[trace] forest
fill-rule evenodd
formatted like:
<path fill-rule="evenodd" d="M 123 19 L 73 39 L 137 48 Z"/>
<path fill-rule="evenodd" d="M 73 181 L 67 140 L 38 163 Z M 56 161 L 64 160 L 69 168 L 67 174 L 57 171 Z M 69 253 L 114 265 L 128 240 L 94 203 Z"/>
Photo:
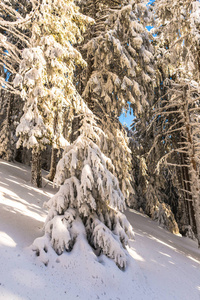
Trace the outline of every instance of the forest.
<path fill-rule="evenodd" d="M 127 206 L 147 215 L 174 234 L 181 234 L 195 240 L 200 248 L 200 60 L 200 2 L 188 0 L 104 0 L 100 1 L 96 0 L 1 0 L 0 5 L 0 158 L 10 162 L 14 161 L 31 166 L 31 184 L 40 189 L 43 185 L 41 169 L 48 171 L 47 179 L 59 189 L 46 204 L 48 214 L 44 227 L 44 235 L 34 240 L 33 249 L 37 256 L 41 256 L 44 264 L 48 265 L 48 248 L 52 247 L 58 255 L 71 251 L 79 238 L 85 233 L 88 242 L 97 256 L 102 253 L 114 260 L 119 269 L 124 270 L 127 264 L 126 247 L 134 236 L 132 227 L 123 212 Z M 120 123 L 119 118 L 123 112 L 128 114 L 133 111 L 133 120 L 130 128 Z"/>

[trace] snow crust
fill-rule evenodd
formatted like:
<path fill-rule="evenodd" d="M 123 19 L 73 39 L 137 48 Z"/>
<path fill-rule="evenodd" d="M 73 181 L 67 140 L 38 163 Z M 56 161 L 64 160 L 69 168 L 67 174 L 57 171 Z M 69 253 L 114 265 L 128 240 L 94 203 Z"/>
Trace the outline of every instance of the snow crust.
<path fill-rule="evenodd" d="M 44 299 L 92 300 L 96 299 L 109 300 L 158 299 L 167 300 L 171 299 L 178 300 L 200 300 L 200 251 L 194 241 L 170 233 L 161 228 L 154 222 L 147 217 L 133 210 L 129 210 L 125 213 L 129 221 L 134 228 L 136 241 L 130 243 L 127 271 L 121 271 L 112 260 L 103 255 L 97 258 L 85 238 L 83 229 L 77 219 L 74 230 L 80 232 L 72 252 L 66 252 L 59 257 L 50 246 L 48 250 L 49 263 L 47 268 L 39 259 L 30 247 L 36 237 L 43 236 L 42 229 L 47 212 L 41 206 L 56 192 L 47 180 L 43 189 L 38 189 L 31 186 L 30 181 L 30 168 L 17 163 L 9 163 L 0 159 L 0 281 L 0 300 L 27 300 Z M 48 247 L 48 240 L 47 244 L 43 246 L 45 256 L 45 246 Z"/>

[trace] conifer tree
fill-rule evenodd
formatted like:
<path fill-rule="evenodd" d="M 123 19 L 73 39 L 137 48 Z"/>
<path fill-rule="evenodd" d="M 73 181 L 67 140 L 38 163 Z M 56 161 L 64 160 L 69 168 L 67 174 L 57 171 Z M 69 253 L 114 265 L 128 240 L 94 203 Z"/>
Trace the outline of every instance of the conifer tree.
<path fill-rule="evenodd" d="M 33 13 L 31 10 L 31 5 L 29 1 L 22 0 L 16 1 L 18 2 L 12 0 L 8 1 L 2 0 L 0 4 L 0 12 L 1 16 L 0 21 L 0 64 L 4 69 L 4 71 L 8 72 L 13 75 L 17 73 L 20 62 L 21 54 L 21 49 L 29 44 L 29 40 L 28 35 L 23 32 L 26 24 L 29 23 Z M 13 93 L 19 94 L 17 90 L 15 90 L 12 83 L 8 81 L 7 76 L 0 76 L 0 89 L 5 88 Z"/>
<path fill-rule="evenodd" d="M 34 19 L 31 30 L 30 47 L 24 49 L 22 56 L 23 59 L 20 65 L 20 70 L 14 81 L 14 86 L 21 86 L 22 90 L 22 96 L 25 100 L 24 113 L 17 128 L 17 134 L 19 135 L 18 148 L 23 142 L 23 146 L 32 149 L 32 183 L 40 187 L 42 183 L 41 175 L 40 154 L 46 144 L 51 143 L 53 147 L 64 147 L 67 143 L 63 136 L 63 106 L 70 106 L 75 90 L 73 83 L 73 72 L 76 64 L 85 64 L 79 52 L 73 48 L 72 44 L 78 41 L 81 37 L 80 32 L 85 30 L 85 26 L 89 19 L 85 17 L 78 12 L 78 8 L 74 5 L 73 1 L 43 1 L 39 6 Z"/>
<path fill-rule="evenodd" d="M 150 16 L 144 1 L 121 1 L 120 4 L 113 1 L 82 1 L 80 4 L 82 12 L 95 19 L 95 24 L 91 26 L 86 32 L 80 50 L 87 63 L 87 67 L 80 75 L 79 90 L 89 107 L 99 119 L 99 124 L 106 133 L 108 138 L 107 147 L 101 150 L 108 156 L 112 158 L 116 174 L 119 180 L 121 188 L 127 199 L 133 191 L 131 187 L 131 157 L 126 132 L 120 127 L 118 119 L 123 109 L 129 110 L 129 102 L 135 114 L 140 114 L 145 107 L 149 105 L 153 89 L 153 73 L 152 62 L 153 56 L 148 33 L 145 27 L 147 21 Z"/>
<path fill-rule="evenodd" d="M 104 254 L 115 261 L 119 268 L 124 269 L 127 263 L 127 259 L 125 247 L 128 243 L 129 238 L 133 238 L 134 236 L 131 226 L 126 218 L 120 211 L 123 211 L 125 207 L 125 199 L 119 187 L 119 183 L 116 177 L 111 172 L 114 167 L 110 159 L 105 156 L 101 151 L 99 145 L 105 141 L 105 134 L 99 129 L 91 112 L 87 109 L 81 122 L 80 134 L 73 144 L 67 147 L 63 155 L 57 166 L 55 181 L 57 185 L 61 185 L 59 191 L 46 204 L 49 209 L 48 217 L 45 223 L 45 235 L 41 238 L 36 239 L 33 244 L 33 249 L 47 266 L 49 259 L 49 247 L 53 247 L 57 254 L 60 255 L 66 251 L 71 251 L 75 243 L 79 243 L 86 238 L 91 247 L 95 250 L 96 255 Z"/>
<path fill-rule="evenodd" d="M 27 45 L 28 41 L 28 33 L 24 34 L 24 25 L 30 21 L 31 7 L 30 3 L 23 0 L 17 1 L 1 1 L 0 6 L 0 16 L 1 14 L 0 23 L 0 66 L 2 67 L 2 71 L 0 75 L 0 92 L 1 96 L 0 109 L 0 155 L 3 159 L 10 160 L 14 160 L 16 149 L 16 139 L 15 130 L 21 114 L 21 105 L 22 101 L 20 98 L 19 91 L 13 87 L 12 81 L 19 68 L 19 66 L 21 59 L 21 49 Z"/>
<path fill-rule="evenodd" d="M 200 237 L 199 234 L 200 230 L 199 221 L 199 191 L 198 158 L 199 154 L 198 147 L 198 139 L 197 134 L 199 126 L 198 98 L 199 82 L 199 26 L 200 22 L 199 9 L 199 1 L 168 1 L 167 4 L 163 1 L 155 1 L 155 7 L 157 16 L 155 29 L 157 34 L 157 64 L 158 84 L 166 85 L 166 95 L 162 94 L 154 109 L 155 114 L 154 121 L 162 118 L 163 130 L 156 138 L 158 142 L 162 137 L 168 146 L 168 150 L 165 145 L 166 152 L 159 161 L 173 167 L 180 168 L 182 175 L 181 187 L 186 197 L 185 201 L 190 200 L 189 204 L 185 206 L 189 209 L 188 214 L 191 215 L 190 222 L 194 224 L 193 228 L 196 232 L 199 244 Z"/>
<path fill-rule="evenodd" d="M 106 148 L 107 140 L 105 133 L 99 128 L 100 120 L 97 115 L 97 122 L 92 113 L 83 103 L 74 89 L 70 97 L 71 103 L 69 107 L 69 115 L 74 114 L 72 119 L 77 116 L 81 125 L 82 126 L 78 126 L 79 135 L 72 131 L 74 141 L 71 145 L 67 147 L 60 162 L 58 163 L 55 181 L 60 188 L 58 192 L 47 204 L 49 211 L 45 226 L 45 236 L 36 240 L 33 244 L 33 249 L 46 265 L 48 264 L 49 256 L 49 247 L 53 247 L 57 254 L 60 255 L 66 251 L 71 251 L 75 243 L 86 237 L 88 242 L 92 247 L 97 255 L 104 254 L 115 261 L 118 266 L 124 270 L 127 260 L 125 247 L 128 243 L 128 238 L 133 237 L 132 228 L 124 215 L 118 211 L 125 209 L 125 199 L 120 189 L 119 183 L 117 179 L 114 175 L 114 167 L 111 160 L 101 152 L 101 148 Z M 109 110 L 107 113 L 111 114 Z"/>
<path fill-rule="evenodd" d="M 150 150 L 155 141 L 157 134 L 160 130 L 161 123 L 159 121 L 155 124 L 151 120 L 152 113 L 146 113 L 139 118 L 135 118 L 129 133 L 130 137 L 133 160 L 133 168 L 134 172 L 133 175 L 135 179 L 135 184 L 136 200 L 132 204 L 135 208 L 144 212 L 154 220 L 158 221 L 160 225 L 174 233 L 178 233 L 179 229 L 175 217 L 176 210 L 172 209 L 171 203 L 172 197 L 171 193 L 168 188 L 169 184 L 174 188 L 174 183 L 166 167 L 161 169 L 159 173 L 155 172 L 158 161 L 165 151 L 165 146 L 163 150 L 162 140 L 156 142 L 152 151 Z"/>

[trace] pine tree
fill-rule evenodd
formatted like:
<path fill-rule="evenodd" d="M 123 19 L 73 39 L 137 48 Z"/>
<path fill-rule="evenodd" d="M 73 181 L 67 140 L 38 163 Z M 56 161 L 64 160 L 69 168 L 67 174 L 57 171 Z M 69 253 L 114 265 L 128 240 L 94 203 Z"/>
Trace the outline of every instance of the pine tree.
<path fill-rule="evenodd" d="M 24 0 L 16 1 L 9 0 L 11 1 L 1 1 L 0 6 L 0 12 L 1 16 L 0 23 L 0 66 L 2 66 L 2 71 L 0 75 L 0 91 L 1 95 L 0 110 L 0 156 L 4 159 L 9 160 L 14 160 L 16 149 L 15 150 L 16 140 L 15 132 L 18 120 L 21 114 L 21 105 L 22 101 L 20 98 L 19 91 L 14 88 L 12 82 L 13 78 L 18 70 L 21 57 L 21 50 L 27 43 L 26 37 L 23 29 L 25 24 L 30 20 L 28 16 L 31 10 L 30 2 L 22 1 Z"/>
<path fill-rule="evenodd" d="M 76 127 L 76 122 L 72 122 L 72 133 L 74 142 L 66 148 L 62 158 L 58 164 L 55 180 L 57 184 L 60 188 L 58 192 L 47 204 L 49 212 L 45 225 L 45 236 L 36 240 L 33 245 L 33 249 L 41 258 L 45 264 L 48 264 L 49 254 L 49 247 L 53 247 L 57 254 L 60 255 L 64 252 L 72 250 L 75 243 L 79 241 L 87 236 L 88 243 L 92 246 L 97 255 L 104 254 L 113 259 L 120 268 L 125 268 L 127 259 L 125 247 L 128 242 L 128 238 L 133 236 L 132 228 L 123 214 L 118 211 L 125 209 L 125 200 L 119 186 L 119 182 L 114 175 L 114 167 L 111 161 L 100 151 L 107 146 L 107 138 L 99 126 L 101 122 L 99 117 L 96 122 L 93 115 L 82 103 L 82 99 L 78 102 L 78 94 L 74 93 L 71 98 L 71 105 L 68 111 L 69 118 L 73 115 L 72 119 L 78 119 L 80 124 Z M 74 133 L 75 128 L 79 130 L 79 134 Z M 111 115 L 110 111 L 106 112 Z"/>
<path fill-rule="evenodd" d="M 199 120 L 199 111 L 198 113 L 199 100 L 198 85 L 195 87 L 194 85 L 181 83 L 182 84 L 175 84 L 171 80 L 168 95 L 169 93 L 169 98 L 168 103 L 164 106 L 162 110 L 160 108 L 158 113 L 164 113 L 172 114 L 173 117 L 176 112 L 176 118 L 173 118 L 174 122 L 171 122 L 171 130 L 166 130 L 166 136 L 172 135 L 176 135 L 177 139 L 177 132 L 181 131 L 180 132 L 180 136 L 179 143 L 172 149 L 166 154 L 161 158 L 160 163 L 164 163 L 169 164 L 168 158 L 176 152 L 178 152 L 180 158 L 180 153 L 187 156 L 185 158 L 174 163 L 174 167 L 178 165 L 178 162 L 181 167 L 188 168 L 187 174 L 190 178 L 184 178 L 182 189 L 193 197 L 185 200 L 192 201 L 194 209 L 195 215 L 196 227 L 194 223 L 193 225 L 193 229 L 197 235 L 198 243 L 200 239 L 199 234 L 200 229 L 199 220 L 199 204 L 200 202 L 199 195 L 199 133 L 200 127 Z M 174 87 L 176 88 L 176 92 L 174 92 Z M 178 123 L 181 126 L 177 126 Z M 188 186 L 189 182 L 191 184 Z M 191 217 L 193 223 L 193 217 L 192 218 Z"/>
<path fill-rule="evenodd" d="M 156 112 L 154 122 L 157 118 L 162 119 L 163 128 L 163 133 L 159 134 L 159 139 L 162 135 L 168 147 L 160 162 L 165 163 L 169 166 L 179 168 L 182 172 L 180 184 L 187 200 L 193 203 L 193 207 L 189 204 L 185 206 L 188 210 L 189 219 L 197 235 L 199 243 L 200 238 L 199 234 L 200 230 L 199 221 L 199 191 L 198 158 L 199 154 L 198 147 L 198 137 L 197 133 L 199 129 L 198 95 L 199 85 L 199 28 L 200 21 L 199 14 L 199 1 L 168 1 L 167 4 L 163 1 L 156 1 L 155 6 L 157 17 L 156 21 L 157 43 L 157 64 L 158 84 L 166 85 L 166 95 L 162 94 L 156 105 Z"/>
<path fill-rule="evenodd" d="M 40 154 L 47 144 L 51 143 L 53 147 L 65 147 L 67 143 L 63 136 L 63 107 L 71 105 L 72 100 L 75 90 L 73 83 L 73 72 L 76 64 L 80 64 L 85 65 L 79 52 L 73 48 L 71 44 L 77 42 L 81 37 L 80 33 L 85 30 L 85 26 L 89 20 L 78 12 L 78 8 L 74 5 L 73 1 L 69 2 L 63 1 L 43 1 L 39 6 L 38 10 L 35 14 L 35 19 L 31 25 L 32 35 L 30 39 L 30 47 L 23 50 L 22 58 L 23 58 L 20 68 L 19 74 L 15 77 L 14 86 L 21 86 L 22 90 L 22 96 L 25 100 L 24 113 L 17 128 L 17 133 L 19 136 L 18 147 L 23 143 L 23 147 L 32 148 L 32 183 L 40 187 L 42 183 L 41 173 Z"/>
<path fill-rule="evenodd" d="M 154 6 L 156 15 L 155 28 L 154 30 L 157 34 L 159 53 L 158 60 L 162 65 L 162 69 L 164 73 L 177 78 L 177 80 L 181 78 L 198 81 L 199 75 L 199 57 L 200 37 L 199 33 L 200 19 L 199 13 L 200 3 L 196 0 L 192 1 L 188 0 L 184 1 L 179 0 L 173 1 L 172 0 L 166 1 L 160 0 L 162 1 L 155 1 Z"/>
<path fill-rule="evenodd" d="M 152 151 L 149 151 L 154 143 L 157 136 L 155 132 L 160 132 L 160 125 L 159 120 L 156 124 L 152 122 L 151 115 L 153 114 L 147 112 L 139 119 L 135 119 L 132 125 L 132 129 L 130 131 L 131 147 L 133 158 L 133 165 L 135 182 L 136 200 L 132 203 L 135 208 L 144 212 L 154 220 L 158 221 L 160 225 L 174 233 L 178 233 L 179 231 L 175 216 L 176 210 L 172 209 L 170 199 L 172 195 L 169 192 L 168 187 L 171 183 L 173 189 L 175 184 L 169 175 L 167 168 L 162 168 L 160 172 L 156 174 L 155 170 L 158 162 L 163 153 L 162 140 L 157 141 L 154 146 Z"/>
<path fill-rule="evenodd" d="M 87 237 L 88 242 L 95 251 L 97 255 L 104 254 L 115 261 L 119 268 L 124 269 L 126 266 L 127 260 L 125 247 L 128 243 L 129 238 L 133 238 L 134 236 L 131 226 L 124 215 L 120 212 L 125 208 L 125 198 L 120 190 L 118 181 L 111 171 L 114 167 L 110 159 L 105 156 L 101 151 L 99 145 L 105 141 L 105 135 L 98 127 L 91 113 L 87 110 L 81 122 L 80 134 L 73 144 L 67 147 L 62 159 L 58 163 L 55 181 L 60 188 L 56 195 L 52 197 L 46 205 L 49 209 L 48 216 L 45 225 L 45 236 L 41 238 L 36 239 L 33 244 L 33 249 L 47 266 L 49 259 L 48 252 L 51 245 L 59 256 L 65 251 L 71 251 L 74 245 Z"/>
<path fill-rule="evenodd" d="M 11 74 L 15 75 L 17 72 L 20 63 L 21 53 L 21 48 L 28 44 L 28 35 L 23 32 L 25 26 L 30 20 L 33 13 L 31 10 L 31 6 L 29 1 L 21 0 L 17 1 L 6 1 L 2 0 L 0 4 L 0 12 L 1 16 L 0 23 L 0 64 L 5 70 Z M 14 89 L 13 84 L 8 82 L 6 76 L 0 76 L 0 89 L 5 88 L 13 93 L 19 93 Z"/>
<path fill-rule="evenodd" d="M 102 150 L 107 156 L 111 158 L 115 167 L 115 171 L 120 183 L 120 186 L 128 201 L 130 195 L 133 191 L 131 184 L 131 157 L 126 133 L 120 125 L 118 119 L 123 110 L 129 110 L 129 102 L 135 114 L 140 114 L 145 107 L 149 105 L 153 88 L 152 73 L 153 75 L 152 62 L 153 56 L 148 34 L 145 25 L 149 17 L 149 11 L 143 1 L 121 1 L 120 4 L 113 1 L 83 1 L 80 3 L 81 11 L 95 20 L 95 24 L 91 26 L 86 32 L 84 36 L 84 41 L 80 47 L 80 50 L 87 63 L 87 67 L 79 74 L 79 91 L 90 108 L 99 119 L 99 125 L 108 136 L 107 146 Z"/>

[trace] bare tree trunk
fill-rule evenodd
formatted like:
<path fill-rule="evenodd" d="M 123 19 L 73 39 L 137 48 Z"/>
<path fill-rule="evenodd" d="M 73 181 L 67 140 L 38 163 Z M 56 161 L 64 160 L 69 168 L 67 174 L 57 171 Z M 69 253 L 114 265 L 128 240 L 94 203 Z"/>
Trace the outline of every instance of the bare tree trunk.
<path fill-rule="evenodd" d="M 36 187 L 42 188 L 42 182 L 41 165 L 41 153 L 39 149 L 37 148 L 33 148 L 32 151 L 32 155 L 31 172 L 31 183 Z"/>
<path fill-rule="evenodd" d="M 49 173 L 47 178 L 49 179 L 47 180 L 53 181 L 56 173 L 57 157 L 58 149 L 57 149 L 53 147 L 52 146 L 51 159 L 50 171 Z"/>

